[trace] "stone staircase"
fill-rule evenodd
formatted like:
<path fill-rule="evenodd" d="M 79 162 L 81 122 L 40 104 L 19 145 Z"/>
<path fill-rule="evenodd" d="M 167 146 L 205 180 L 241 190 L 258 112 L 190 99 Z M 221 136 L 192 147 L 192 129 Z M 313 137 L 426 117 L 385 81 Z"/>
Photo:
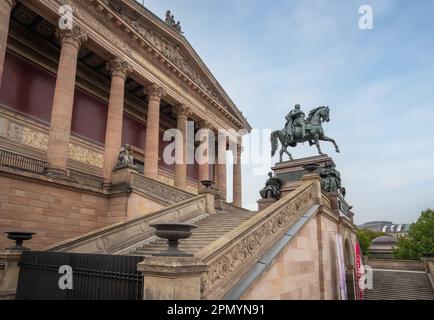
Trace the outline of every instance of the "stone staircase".
<path fill-rule="evenodd" d="M 420 271 L 409 271 L 387 270 L 373 269 L 373 290 L 365 290 L 365 300 L 434 300 L 434 291 L 429 280 L 427 273 Z"/>
<path fill-rule="evenodd" d="M 179 249 L 180 249 L 189 253 L 195 253 L 207 245 L 223 236 L 253 216 L 254 212 L 243 209 L 236 210 L 236 207 L 231 207 L 230 212 L 226 211 L 218 212 L 214 214 L 208 215 L 194 224 L 198 226 L 198 228 L 194 229 L 191 237 L 180 241 Z M 131 255 L 138 255 L 143 256 L 161 252 L 167 249 L 167 244 L 165 239 L 155 238 L 148 243 L 130 252 Z M 230 206 L 228 203 L 226 206 Z"/>

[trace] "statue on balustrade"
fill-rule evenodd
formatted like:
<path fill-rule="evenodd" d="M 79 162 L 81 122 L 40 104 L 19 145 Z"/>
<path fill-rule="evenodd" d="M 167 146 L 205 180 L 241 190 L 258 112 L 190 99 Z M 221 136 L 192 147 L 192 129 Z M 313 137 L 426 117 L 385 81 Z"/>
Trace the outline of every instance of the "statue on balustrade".
<path fill-rule="evenodd" d="M 169 10 L 167 10 L 165 20 L 166 24 L 173 28 L 173 29 L 182 34 L 183 34 L 181 26 L 180 21 L 176 22 L 175 21 L 174 15 L 171 15 L 171 11 Z"/>
<path fill-rule="evenodd" d="M 115 164 L 115 169 L 117 169 L 130 166 L 130 167 L 134 167 L 134 161 L 131 148 L 129 144 L 127 144 L 123 147 L 121 147 L 117 161 L 116 166 Z"/>
<path fill-rule="evenodd" d="M 309 115 L 305 119 L 305 114 L 301 109 L 300 105 L 298 103 L 288 114 L 285 118 L 286 122 L 285 127 L 281 130 L 274 131 L 271 135 L 271 142 L 272 148 L 271 155 L 274 156 L 279 146 L 278 142 L 280 141 L 281 146 L 280 153 L 280 162 L 283 162 L 283 154 L 285 153 L 289 156 L 290 160 L 294 160 L 291 154 L 287 149 L 289 147 L 296 147 L 298 143 L 309 142 L 310 146 L 316 145 L 319 154 L 323 154 L 320 147 L 320 140 L 324 141 L 328 141 L 334 144 L 336 152 L 340 152 L 339 148 L 334 139 L 330 138 L 326 136 L 322 127 L 322 122 L 330 122 L 330 108 L 325 106 L 318 107 L 310 111 Z"/>
<path fill-rule="evenodd" d="M 279 178 L 275 177 L 273 177 L 273 173 L 269 171 L 268 175 L 269 177 L 265 184 L 264 188 L 260 190 L 260 194 L 263 199 L 272 199 L 279 200 L 281 196 L 281 192 L 282 182 Z"/>
<path fill-rule="evenodd" d="M 326 192 L 337 192 L 339 189 L 343 194 L 345 189 L 341 187 L 341 181 L 340 172 L 335 168 L 331 162 L 328 162 L 322 170 L 320 174 L 320 175 L 322 179 L 321 183 L 322 189 Z"/>

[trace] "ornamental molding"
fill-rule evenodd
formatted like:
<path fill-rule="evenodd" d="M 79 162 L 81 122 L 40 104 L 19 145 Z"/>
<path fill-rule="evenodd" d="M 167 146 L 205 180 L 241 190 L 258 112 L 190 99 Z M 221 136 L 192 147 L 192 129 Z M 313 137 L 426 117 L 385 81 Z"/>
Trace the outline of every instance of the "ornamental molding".
<path fill-rule="evenodd" d="M 296 195 L 290 194 L 279 202 L 271 206 L 259 214 L 260 216 L 254 217 L 243 224 L 226 237 L 227 241 L 219 247 L 211 245 L 201 250 L 198 254 L 202 261 L 208 265 L 207 270 L 202 276 L 201 281 L 201 294 L 203 299 L 216 299 L 220 298 L 233 286 L 233 282 L 237 279 L 251 267 L 261 255 L 265 252 L 277 241 L 281 238 L 288 229 L 298 221 L 315 202 L 317 197 L 316 186 L 315 182 L 301 187 Z M 250 227 L 245 225 L 250 223 Z"/>
<path fill-rule="evenodd" d="M 4 117 L 0 116 L 0 137 L 4 138 L 15 143 L 29 147 L 40 151 L 47 152 L 48 146 L 48 134 L 31 128 Z M 99 168 L 103 167 L 104 158 L 103 153 L 95 151 L 77 144 L 74 142 L 70 142 L 68 148 L 68 158 L 73 160 Z"/>

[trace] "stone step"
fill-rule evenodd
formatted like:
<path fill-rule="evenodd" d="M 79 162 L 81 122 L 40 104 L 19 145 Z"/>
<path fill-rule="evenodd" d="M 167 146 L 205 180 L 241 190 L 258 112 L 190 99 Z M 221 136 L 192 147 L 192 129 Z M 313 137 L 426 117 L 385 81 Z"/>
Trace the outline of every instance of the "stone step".
<path fill-rule="evenodd" d="M 209 215 L 195 223 L 199 228 L 194 229 L 190 238 L 180 241 L 179 249 L 190 253 L 194 253 L 233 230 L 241 224 L 255 215 L 245 210 L 240 210 L 236 211 L 234 208 L 234 212 L 225 212 Z M 167 250 L 167 241 L 163 239 L 157 238 L 151 242 L 135 249 L 131 254 L 136 255 L 149 255 Z"/>
<path fill-rule="evenodd" d="M 373 289 L 369 290 L 365 290 L 365 299 L 368 300 L 434 300 L 434 291 L 426 273 L 420 272 L 409 272 L 386 270 L 373 270 Z"/>

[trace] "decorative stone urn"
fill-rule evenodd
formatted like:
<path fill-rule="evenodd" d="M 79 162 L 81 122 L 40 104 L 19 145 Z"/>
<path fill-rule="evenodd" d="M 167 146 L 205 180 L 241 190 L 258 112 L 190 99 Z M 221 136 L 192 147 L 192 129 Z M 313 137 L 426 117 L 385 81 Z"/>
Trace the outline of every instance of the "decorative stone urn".
<path fill-rule="evenodd" d="M 211 188 L 215 183 L 214 181 L 210 180 L 202 180 L 201 183 L 206 189 L 211 189 Z"/>
<path fill-rule="evenodd" d="M 160 238 L 168 240 L 168 249 L 159 253 L 152 255 L 157 256 L 185 257 L 192 257 L 193 255 L 180 250 L 178 247 L 180 239 L 185 239 L 189 238 L 192 234 L 192 229 L 197 228 L 197 226 L 192 224 L 182 223 L 171 223 L 166 223 L 151 224 L 150 226 L 156 229 L 155 235 Z"/>
<path fill-rule="evenodd" d="M 30 250 L 30 249 L 23 246 L 23 241 L 31 240 L 33 235 L 36 233 L 28 232 L 21 232 L 13 231 L 11 232 L 4 232 L 9 236 L 6 236 L 10 239 L 15 241 L 15 246 L 7 249 L 10 250 L 25 251 Z"/>
<path fill-rule="evenodd" d="M 319 164 L 315 163 L 309 163 L 305 165 L 304 164 L 303 168 L 310 173 L 314 173 L 320 166 Z"/>

